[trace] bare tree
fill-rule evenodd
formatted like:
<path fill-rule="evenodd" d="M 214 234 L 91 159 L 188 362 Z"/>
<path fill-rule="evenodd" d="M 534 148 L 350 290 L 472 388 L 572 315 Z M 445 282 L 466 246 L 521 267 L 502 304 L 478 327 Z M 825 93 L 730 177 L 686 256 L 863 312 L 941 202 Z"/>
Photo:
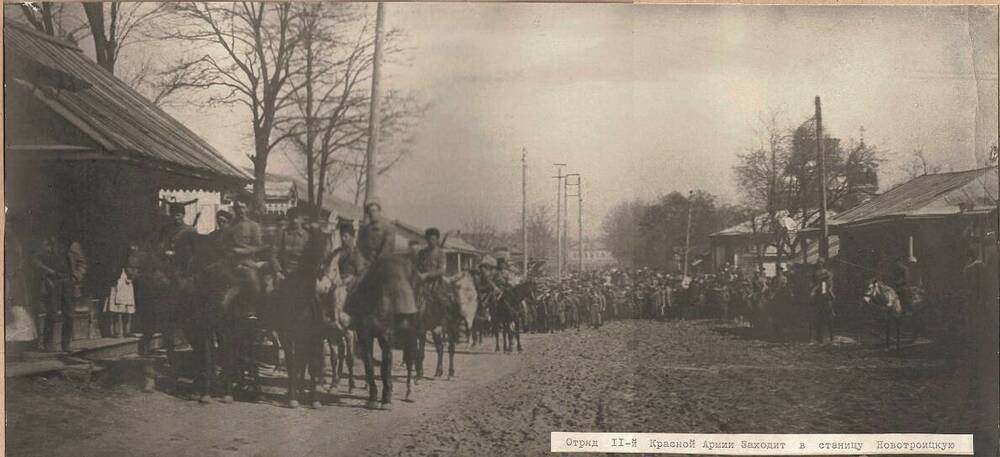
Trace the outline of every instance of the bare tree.
<path fill-rule="evenodd" d="M 274 135 L 281 123 L 280 112 L 290 106 L 295 89 L 292 85 L 293 69 L 291 64 L 299 42 L 296 11 L 290 3 L 179 3 L 167 3 L 174 20 L 172 29 L 163 31 L 162 38 L 183 41 L 196 46 L 192 53 L 175 63 L 163 73 L 167 80 L 175 82 L 173 90 L 204 90 L 211 94 L 205 102 L 210 105 L 232 104 L 245 106 L 251 112 L 254 152 L 247 155 L 254 167 L 253 193 L 258 205 L 263 205 L 265 180 L 269 155 L 290 133 Z"/>
<path fill-rule="evenodd" d="M 70 7 L 71 3 L 59 2 L 20 2 L 17 10 L 28 23 L 38 31 L 54 37 L 75 43 L 79 40 L 81 32 L 85 32 L 89 27 L 87 23 L 73 13 Z M 5 14 L 13 9 L 5 8 Z"/>
<path fill-rule="evenodd" d="M 790 156 L 790 144 L 791 136 L 787 127 L 781 124 L 781 113 L 775 109 L 758 115 L 758 125 L 754 130 L 758 144 L 746 153 L 739 155 L 739 163 L 734 167 L 737 177 L 737 184 L 743 195 L 745 203 L 757 212 L 767 214 L 766 220 L 757 220 L 757 214 L 751 215 L 750 221 L 755 243 L 759 232 L 770 234 L 767 245 L 757 247 L 759 251 L 769 246 L 776 246 L 779 263 L 784 252 L 781 232 L 778 222 L 779 211 L 785 209 L 789 202 L 788 194 L 790 190 L 785 175 Z"/>
<path fill-rule="evenodd" d="M 54 2 L 20 3 L 21 13 L 34 28 L 49 35 L 75 43 L 88 34 L 92 37 L 95 49 L 95 60 L 102 67 L 114 73 L 122 49 L 134 42 L 143 29 L 163 13 L 164 5 L 156 3 L 84 2 L 80 3 Z M 76 5 L 80 5 L 80 9 L 76 9 Z"/>
<path fill-rule="evenodd" d="M 462 231 L 462 238 L 477 248 L 490 252 L 502 245 L 500 230 L 497 227 L 486 214 L 480 212 L 472 215 L 464 221 Z"/>
<path fill-rule="evenodd" d="M 940 162 L 928 160 L 923 149 L 918 148 L 913 150 L 908 156 L 901 167 L 906 175 L 910 179 L 929 174 L 940 173 L 944 168 Z"/>
<path fill-rule="evenodd" d="M 302 164 L 301 171 L 308 185 L 308 200 L 313 203 L 320 201 L 326 193 L 331 192 L 349 176 L 356 188 L 363 188 L 364 164 L 363 148 L 367 142 L 371 75 L 374 58 L 374 39 L 371 20 L 357 5 L 313 3 L 303 6 L 298 16 L 300 32 L 300 52 L 293 63 L 296 70 L 293 98 L 296 107 L 283 115 L 288 121 L 282 129 L 287 132 Z M 391 139 L 393 135 L 404 131 L 421 110 L 410 98 L 400 97 L 397 92 L 390 92 L 383 103 L 380 135 Z M 405 156 L 406 148 L 395 148 L 380 154 L 378 170 L 380 174 L 388 171 Z M 392 56 L 402 50 L 394 45 L 399 30 L 391 30 L 386 37 L 385 55 Z"/>
<path fill-rule="evenodd" d="M 113 74 L 121 52 L 129 41 L 130 36 L 146 23 L 160 16 L 164 10 L 163 4 L 137 2 L 133 3 L 107 2 L 83 2 L 82 6 L 85 13 L 95 48 L 96 60 L 98 64 Z"/>

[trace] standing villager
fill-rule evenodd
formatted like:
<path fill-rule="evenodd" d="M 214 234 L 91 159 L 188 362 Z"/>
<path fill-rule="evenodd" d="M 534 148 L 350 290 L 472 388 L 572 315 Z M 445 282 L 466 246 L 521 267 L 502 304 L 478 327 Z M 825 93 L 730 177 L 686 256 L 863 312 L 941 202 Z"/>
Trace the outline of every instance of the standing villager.
<path fill-rule="evenodd" d="M 22 233 L 20 220 L 8 214 L 7 233 L 4 239 L 5 253 L 4 309 L 5 313 L 5 342 L 12 343 L 29 344 L 37 339 L 37 330 L 33 314 L 30 310 L 30 300 L 31 294 L 29 288 L 27 260 L 21 240 Z"/>
<path fill-rule="evenodd" d="M 60 319 L 62 323 L 61 334 L 61 348 L 63 352 L 69 352 L 73 334 L 73 277 L 69 257 L 68 248 L 62 241 L 55 237 L 51 237 L 43 241 L 40 249 L 33 259 L 33 264 L 42 277 L 40 294 L 46 310 L 43 331 L 43 349 L 48 352 L 54 352 L 54 330 L 56 321 Z"/>
<path fill-rule="evenodd" d="M 833 300 L 835 296 L 833 288 L 834 279 L 833 272 L 827 269 L 825 259 L 821 258 L 816 262 L 816 268 L 813 274 L 813 286 L 811 290 L 811 295 L 813 306 L 813 320 L 817 333 L 818 340 L 822 343 L 822 335 L 823 327 L 826 327 L 829 339 L 832 343 L 833 336 L 832 323 L 835 313 L 833 307 Z"/>
<path fill-rule="evenodd" d="M 110 290 L 105 302 L 103 311 L 111 316 L 111 332 L 113 337 L 120 338 L 131 333 L 131 324 L 132 316 L 135 312 L 135 296 L 133 279 L 129 277 L 127 269 L 123 269 L 116 283 Z"/>

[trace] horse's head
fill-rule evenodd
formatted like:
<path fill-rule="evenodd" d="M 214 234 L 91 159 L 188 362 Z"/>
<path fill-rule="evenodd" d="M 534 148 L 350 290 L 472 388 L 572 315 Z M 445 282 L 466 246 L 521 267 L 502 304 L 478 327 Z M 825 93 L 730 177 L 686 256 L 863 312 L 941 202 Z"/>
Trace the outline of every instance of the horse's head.
<path fill-rule="evenodd" d="M 881 283 L 878 278 L 873 278 L 867 282 L 862 297 L 865 303 L 870 304 L 878 297 L 881 295 Z"/>

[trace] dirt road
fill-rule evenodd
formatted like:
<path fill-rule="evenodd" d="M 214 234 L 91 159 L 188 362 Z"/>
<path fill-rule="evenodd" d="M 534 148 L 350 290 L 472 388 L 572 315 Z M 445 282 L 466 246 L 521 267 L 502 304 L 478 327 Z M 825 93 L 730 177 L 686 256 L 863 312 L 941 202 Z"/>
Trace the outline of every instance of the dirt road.
<path fill-rule="evenodd" d="M 710 321 L 660 323 L 629 321 L 611 323 L 600 329 L 527 336 L 524 354 L 462 353 L 457 356 L 460 377 L 454 381 L 425 381 L 417 388 L 417 403 L 397 402 L 389 413 L 362 409 L 364 390 L 357 390 L 340 405 L 317 410 L 285 408 L 274 402 L 201 405 L 159 393 L 144 395 L 127 388 L 81 392 L 61 383 L 12 383 L 9 397 L 9 455 L 200 455 L 320 456 L 341 455 L 543 455 L 549 450 L 549 431 L 617 431 L 797 433 L 892 432 L 970 432 L 985 420 L 975 414 L 976 384 L 969 370 L 940 354 L 888 353 L 879 348 L 811 346 L 801 343 L 775 344 L 746 338 L 742 329 Z"/>

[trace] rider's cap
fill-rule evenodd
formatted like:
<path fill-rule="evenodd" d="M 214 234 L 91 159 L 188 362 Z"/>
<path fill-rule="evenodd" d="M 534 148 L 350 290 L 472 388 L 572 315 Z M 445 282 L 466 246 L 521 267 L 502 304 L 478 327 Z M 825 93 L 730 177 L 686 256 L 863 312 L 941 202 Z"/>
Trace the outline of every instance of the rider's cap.
<path fill-rule="evenodd" d="M 377 206 L 380 210 L 382 209 L 382 205 L 380 199 L 376 196 L 374 196 L 366 200 L 364 207 L 366 209 L 373 205 Z"/>
<path fill-rule="evenodd" d="M 228 221 L 230 221 L 233 217 L 233 215 L 229 212 L 225 210 L 220 210 L 216 212 L 216 218 L 219 219 L 224 219 Z"/>
<path fill-rule="evenodd" d="M 425 230 L 425 237 L 430 238 L 428 237 L 435 236 L 439 238 L 440 238 L 440 233 L 439 229 L 432 227 Z"/>

